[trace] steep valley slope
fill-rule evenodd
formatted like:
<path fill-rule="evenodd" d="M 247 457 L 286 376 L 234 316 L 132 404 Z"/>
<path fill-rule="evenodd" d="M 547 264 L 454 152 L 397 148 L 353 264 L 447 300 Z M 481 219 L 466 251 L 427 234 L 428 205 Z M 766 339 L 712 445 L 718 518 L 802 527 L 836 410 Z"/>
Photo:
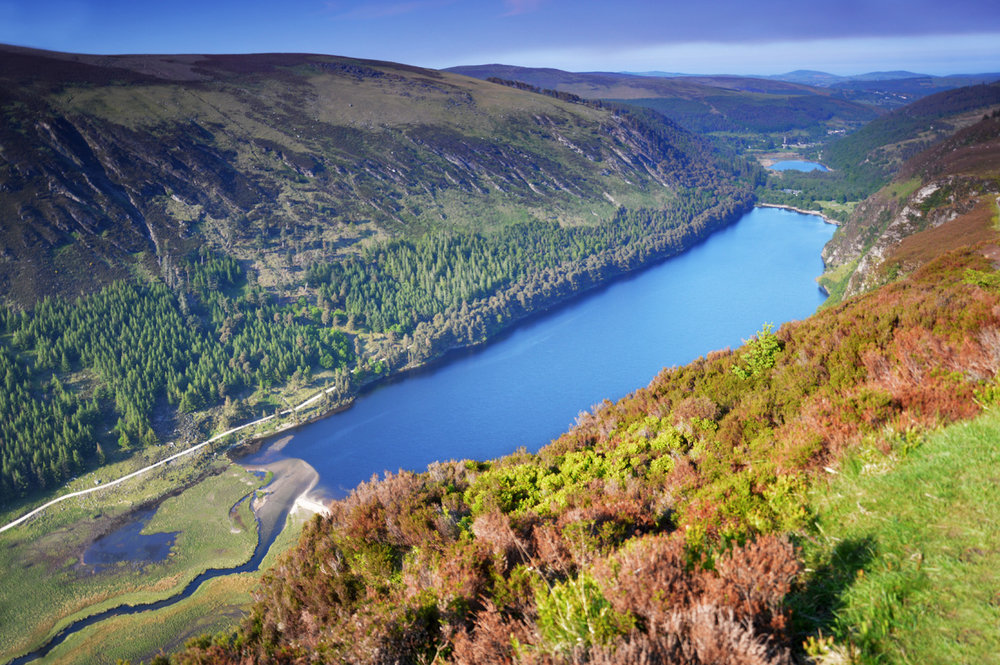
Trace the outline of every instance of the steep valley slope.
<path fill-rule="evenodd" d="M 0 105 L 5 119 L 0 130 L 0 215 L 5 220 L 0 245 L 0 286 L 9 304 L 28 305 L 53 292 L 76 296 L 139 267 L 164 276 L 193 248 L 204 244 L 234 256 L 258 273 L 265 284 L 290 281 L 311 262 L 357 251 L 366 239 L 420 235 L 426 231 L 481 230 L 523 219 L 553 220 L 566 225 L 592 224 L 612 216 L 617 206 L 666 206 L 681 190 L 721 176 L 724 168 L 699 141 L 667 123 L 564 102 L 450 74 L 391 64 L 309 55 L 210 56 L 79 56 L 5 47 L 0 54 Z"/>

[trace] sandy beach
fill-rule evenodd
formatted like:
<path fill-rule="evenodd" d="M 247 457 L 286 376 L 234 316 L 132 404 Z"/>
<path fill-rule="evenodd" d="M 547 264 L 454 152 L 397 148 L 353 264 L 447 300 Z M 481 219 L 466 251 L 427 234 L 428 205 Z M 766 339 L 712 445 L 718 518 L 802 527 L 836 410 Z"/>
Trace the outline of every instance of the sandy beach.
<path fill-rule="evenodd" d="M 307 510 L 314 513 L 326 512 L 326 505 L 320 497 L 310 496 L 310 492 L 318 482 L 319 476 L 314 468 L 301 459 L 287 458 L 261 464 L 244 465 L 250 471 L 271 471 L 274 475 L 272 481 L 255 500 L 253 507 L 261 525 L 261 538 L 265 543 L 269 536 L 282 528 L 287 514 L 296 510 Z"/>

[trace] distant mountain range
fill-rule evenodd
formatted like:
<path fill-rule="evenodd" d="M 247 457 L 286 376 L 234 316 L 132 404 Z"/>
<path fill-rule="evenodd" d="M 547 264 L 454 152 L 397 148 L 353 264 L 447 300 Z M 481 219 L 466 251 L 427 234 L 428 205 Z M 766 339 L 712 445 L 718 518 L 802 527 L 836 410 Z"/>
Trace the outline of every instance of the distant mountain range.
<path fill-rule="evenodd" d="M 910 79 L 929 79 L 943 81 L 963 80 L 967 82 L 962 85 L 969 85 L 981 82 L 989 82 L 1000 79 L 1000 73 L 962 74 L 939 76 L 902 70 L 872 72 L 843 76 L 821 71 L 802 69 L 774 75 L 738 75 L 743 78 L 759 78 L 785 81 L 819 87 L 828 87 L 851 82 L 873 82 L 896 81 Z M 690 77 L 705 77 L 706 75 L 677 72 L 668 72 L 655 70 L 642 72 L 620 72 L 620 74 L 631 76 L 671 78 Z M 711 77 L 728 77 L 734 75 L 720 74 Z"/>
<path fill-rule="evenodd" d="M 512 78 L 537 85 L 564 90 L 582 80 L 595 81 L 597 85 L 610 80 L 626 84 L 633 88 L 656 88 L 661 85 L 647 80 L 673 80 L 680 86 L 696 82 L 718 87 L 733 87 L 750 92 L 777 92 L 777 89 L 765 89 L 760 81 L 781 82 L 825 90 L 827 94 L 840 99 L 880 108 L 896 108 L 936 92 L 1000 80 L 1000 73 L 961 74 L 938 76 L 902 70 L 873 72 L 844 76 L 813 70 L 798 70 L 776 75 L 705 75 L 658 71 L 632 72 L 592 72 L 574 73 L 551 69 L 526 68 L 495 64 L 455 67 L 448 70 L 479 78 L 486 78 L 485 71 L 502 78 Z M 591 96 L 574 89 L 574 93 L 586 97 Z"/>
<path fill-rule="evenodd" d="M 749 144 L 766 148 L 775 142 L 780 145 L 787 137 L 802 141 L 824 140 L 828 135 L 854 129 L 878 116 L 880 111 L 871 106 L 846 99 L 838 91 L 784 80 L 735 76 L 698 76 L 668 77 L 602 72 L 577 73 L 548 68 L 529 68 L 498 64 L 453 67 L 447 71 L 482 79 L 498 79 L 516 81 L 589 99 L 614 100 L 653 109 L 692 131 L 714 135 L 717 140 L 733 142 L 733 147 L 744 148 Z"/>

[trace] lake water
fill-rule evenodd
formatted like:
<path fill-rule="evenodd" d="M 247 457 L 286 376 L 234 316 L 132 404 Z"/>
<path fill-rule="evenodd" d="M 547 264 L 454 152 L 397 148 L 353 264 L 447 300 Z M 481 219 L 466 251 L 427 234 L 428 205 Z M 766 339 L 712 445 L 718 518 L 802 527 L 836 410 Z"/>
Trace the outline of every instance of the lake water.
<path fill-rule="evenodd" d="M 825 172 L 830 171 L 827 167 L 819 163 L 809 161 L 793 160 L 778 161 L 767 168 L 771 170 L 780 171 L 790 170 L 805 171 L 812 171 L 817 170 Z"/>
<path fill-rule="evenodd" d="M 571 426 L 579 412 L 606 398 L 615 400 L 648 383 L 663 367 L 684 364 L 711 350 L 737 346 L 768 322 L 776 324 L 809 316 L 824 299 L 815 281 L 823 268 L 819 253 L 835 229 L 817 217 L 774 208 L 756 208 L 735 224 L 681 255 L 586 295 L 554 312 L 521 325 L 500 340 L 431 368 L 383 385 L 360 397 L 351 409 L 303 428 L 276 446 L 267 446 L 245 463 L 261 463 L 283 457 L 302 458 L 320 472 L 318 491 L 332 498 L 343 496 L 353 485 L 385 470 L 421 470 L 434 460 L 495 458 L 522 447 L 535 451 Z"/>

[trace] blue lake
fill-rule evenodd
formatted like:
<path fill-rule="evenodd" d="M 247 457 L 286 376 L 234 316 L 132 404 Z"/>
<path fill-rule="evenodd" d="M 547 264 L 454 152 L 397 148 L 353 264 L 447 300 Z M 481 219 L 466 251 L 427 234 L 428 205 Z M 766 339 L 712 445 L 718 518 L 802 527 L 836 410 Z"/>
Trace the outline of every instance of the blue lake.
<path fill-rule="evenodd" d="M 771 170 L 780 171 L 792 170 L 801 171 L 813 171 L 817 170 L 825 172 L 830 171 L 827 167 L 819 163 L 809 161 L 793 160 L 778 161 L 767 168 Z"/>
<path fill-rule="evenodd" d="M 531 320 L 489 345 L 379 387 L 359 398 L 351 409 L 303 428 L 243 462 L 261 463 L 284 456 L 304 459 L 321 474 L 317 490 L 331 497 L 343 496 L 353 485 L 385 470 L 422 469 L 434 460 L 495 458 L 523 447 L 533 452 L 567 429 L 580 411 L 607 398 L 614 400 L 648 383 L 663 367 L 684 364 L 712 350 L 739 345 L 768 322 L 776 324 L 809 316 L 825 299 L 814 280 L 822 271 L 820 252 L 836 228 L 817 217 L 774 208 L 756 208 L 735 224 L 681 255 L 588 294 L 547 315 Z"/>

